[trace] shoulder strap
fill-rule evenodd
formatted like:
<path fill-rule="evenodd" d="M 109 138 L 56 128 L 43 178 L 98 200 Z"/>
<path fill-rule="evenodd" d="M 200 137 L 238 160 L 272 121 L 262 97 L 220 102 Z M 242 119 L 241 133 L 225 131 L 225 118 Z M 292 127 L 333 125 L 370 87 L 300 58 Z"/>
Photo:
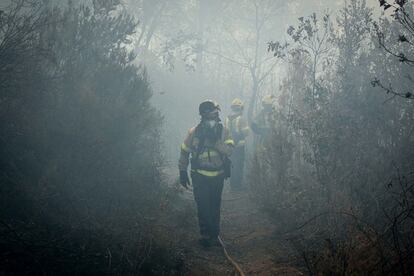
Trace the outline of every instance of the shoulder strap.
<path fill-rule="evenodd" d="M 217 135 L 218 139 L 222 139 L 223 131 L 224 127 L 223 124 L 219 123 L 217 127 Z"/>
<path fill-rule="evenodd" d="M 191 165 L 193 169 L 195 169 L 199 167 L 199 156 L 202 152 L 204 147 L 205 139 L 204 135 L 202 135 L 201 130 L 200 124 L 196 126 L 194 132 L 193 139 L 196 138 L 200 141 L 199 142 L 194 152 L 193 150 L 191 161 Z"/>
<path fill-rule="evenodd" d="M 194 133 L 194 137 L 197 137 L 199 139 L 199 143 L 196 150 L 197 156 L 203 150 L 205 142 L 205 135 L 202 133 L 200 124 L 198 125 L 197 125 Z"/>
<path fill-rule="evenodd" d="M 226 118 L 226 123 L 223 125 L 231 132 L 233 132 L 234 126 L 234 117 L 230 116 L 229 116 L 227 117 Z"/>
<path fill-rule="evenodd" d="M 241 116 L 237 116 L 236 118 L 235 127 L 236 130 L 239 134 L 241 131 L 240 126 Z"/>

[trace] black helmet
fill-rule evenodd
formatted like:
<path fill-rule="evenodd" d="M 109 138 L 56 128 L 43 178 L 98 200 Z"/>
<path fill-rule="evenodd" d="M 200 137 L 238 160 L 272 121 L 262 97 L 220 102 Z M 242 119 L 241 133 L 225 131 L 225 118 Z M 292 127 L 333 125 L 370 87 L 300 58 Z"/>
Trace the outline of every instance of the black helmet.
<path fill-rule="evenodd" d="M 218 104 L 213 101 L 209 100 L 205 100 L 207 101 L 203 101 L 199 106 L 199 114 L 202 116 L 204 116 L 208 114 L 213 112 L 217 112 L 217 114 L 219 110 L 220 112 L 220 108 Z"/>

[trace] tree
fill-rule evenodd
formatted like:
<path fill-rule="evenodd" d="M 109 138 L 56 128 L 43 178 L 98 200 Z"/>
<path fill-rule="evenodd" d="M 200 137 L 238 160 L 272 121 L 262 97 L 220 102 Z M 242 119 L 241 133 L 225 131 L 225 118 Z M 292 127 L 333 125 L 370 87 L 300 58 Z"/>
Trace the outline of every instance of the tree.
<path fill-rule="evenodd" d="M 223 61 L 229 62 L 247 73 L 249 78 L 250 86 L 249 104 L 247 112 L 247 119 L 251 121 L 260 93 L 260 88 L 273 71 L 278 63 L 267 54 L 265 45 L 269 35 L 269 29 L 274 27 L 273 16 L 284 8 L 284 3 L 277 1 L 256 1 L 250 2 L 248 1 L 238 5 L 243 9 L 237 12 L 242 14 L 241 18 L 234 23 L 225 25 L 226 35 L 230 40 L 230 45 L 231 52 L 224 52 L 222 46 L 215 50 L 212 46 L 204 51 L 210 55 L 221 57 Z M 240 31 L 240 26 L 245 27 Z M 255 16 L 249 16 L 252 12 Z"/>
<path fill-rule="evenodd" d="M 409 1 L 405 0 L 397 0 L 392 3 L 388 1 L 380 0 L 379 2 L 384 11 L 391 10 L 391 16 L 395 19 L 394 25 L 389 34 L 386 34 L 386 29 L 382 29 L 378 23 L 375 26 L 380 47 L 387 53 L 395 58 L 401 63 L 409 66 L 408 69 L 414 65 L 414 60 L 412 57 L 414 54 L 413 50 L 414 28 L 414 23 L 412 19 L 412 3 L 408 4 Z M 374 87 L 378 86 L 394 97 L 398 96 L 409 99 L 414 99 L 414 94 L 409 87 L 406 92 L 395 90 L 392 84 L 385 85 L 380 79 L 376 78 L 371 82 Z M 411 74 L 409 72 L 406 79 L 412 80 Z"/>
<path fill-rule="evenodd" d="M 70 4 L 65 8 L 38 6 L 22 0 L 14 3 L 1 16 L 1 30 L 5 30 L 0 39 L 1 66 L 0 75 L 2 82 L 1 96 L 0 137 L 0 183 L 1 207 L 0 218 L 1 273 L 34 274 L 90 274 L 161 273 L 169 264 L 158 241 L 154 240 L 155 232 L 151 226 L 159 216 L 162 194 L 166 191 L 161 176 L 162 163 L 159 136 L 161 116 L 149 103 L 152 93 L 145 70 L 133 65 L 135 55 L 128 49 L 136 24 L 133 18 L 125 13 L 116 13 L 118 6 L 104 1 L 94 1 L 93 7 Z"/>
<path fill-rule="evenodd" d="M 286 227 L 281 233 L 287 233 L 304 258 L 303 265 L 307 267 L 310 274 L 325 274 L 372 273 L 380 275 L 412 273 L 413 256 L 412 239 L 408 230 L 414 223 L 409 214 L 412 202 L 411 193 L 414 165 L 412 159 L 414 148 L 412 142 L 414 111 L 409 101 L 390 101 L 386 95 L 378 93 L 370 84 L 372 77 L 393 79 L 404 74 L 404 70 L 393 57 L 384 55 L 374 47 L 378 38 L 372 31 L 372 11 L 363 0 L 345 1 L 345 6 L 336 17 L 336 24 L 328 32 L 326 44 L 331 50 L 319 60 L 315 82 L 314 56 L 317 51 L 311 51 L 309 34 L 313 34 L 312 17 L 299 19 L 299 27 L 288 28 L 292 39 L 286 43 L 270 42 L 270 50 L 278 57 L 288 61 L 288 76 L 282 81 L 281 92 L 285 103 L 274 112 L 275 123 L 272 135 L 261 154 L 253 162 L 253 169 L 250 174 L 253 195 L 261 206 L 279 223 Z M 370 261 L 362 263 L 354 258 L 369 251 Z M 390 29 L 388 22 L 381 22 L 381 30 Z M 407 80 L 397 84 L 401 87 L 411 83 Z M 324 41 L 321 34 L 316 42 Z M 323 27 L 318 31 L 323 35 Z M 299 154 L 301 162 L 296 161 Z"/>

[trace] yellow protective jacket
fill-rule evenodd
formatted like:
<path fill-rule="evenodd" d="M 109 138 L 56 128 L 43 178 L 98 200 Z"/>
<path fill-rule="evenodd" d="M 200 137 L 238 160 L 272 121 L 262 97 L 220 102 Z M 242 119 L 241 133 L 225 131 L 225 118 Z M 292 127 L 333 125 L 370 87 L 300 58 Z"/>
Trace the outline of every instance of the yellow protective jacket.
<path fill-rule="evenodd" d="M 271 111 L 265 112 L 267 111 L 263 110 L 259 112 L 259 113 L 252 121 L 251 128 L 255 134 L 262 136 L 265 136 L 269 134 L 271 130 L 273 122 L 273 114 Z"/>
<path fill-rule="evenodd" d="M 207 176 L 211 176 L 211 177 L 220 175 L 224 173 L 224 166 L 225 158 L 228 158 L 231 154 L 234 143 L 227 128 L 223 127 L 220 138 L 216 142 L 209 140 L 211 139 L 201 137 L 198 127 L 192 127 L 189 131 L 184 141 L 181 146 L 181 151 L 179 161 L 179 171 L 186 171 L 191 159 L 191 171 Z"/>
<path fill-rule="evenodd" d="M 240 147 L 244 146 L 246 141 L 245 140 L 246 138 L 249 134 L 249 128 L 247 123 L 240 114 L 233 114 L 235 115 L 230 115 L 226 118 L 225 123 L 225 127 L 230 130 L 230 134 L 234 141 L 236 147 Z"/>

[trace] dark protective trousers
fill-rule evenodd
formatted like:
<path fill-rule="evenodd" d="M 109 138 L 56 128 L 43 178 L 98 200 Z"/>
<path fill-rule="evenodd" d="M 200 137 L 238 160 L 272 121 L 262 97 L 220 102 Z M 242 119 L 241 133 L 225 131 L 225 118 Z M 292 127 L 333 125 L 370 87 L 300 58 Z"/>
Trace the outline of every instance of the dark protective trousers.
<path fill-rule="evenodd" d="M 232 168 L 230 180 L 230 185 L 232 190 L 238 190 L 242 189 L 243 185 L 244 162 L 245 156 L 245 147 L 235 147 L 232 153 L 231 158 L 232 164 Z"/>
<path fill-rule="evenodd" d="M 200 233 L 202 236 L 217 237 L 220 231 L 220 218 L 221 198 L 223 187 L 224 179 L 223 175 L 214 177 L 210 177 L 206 176 L 193 172 L 192 175 L 192 181 L 195 200 L 196 201 L 198 217 Z"/>

